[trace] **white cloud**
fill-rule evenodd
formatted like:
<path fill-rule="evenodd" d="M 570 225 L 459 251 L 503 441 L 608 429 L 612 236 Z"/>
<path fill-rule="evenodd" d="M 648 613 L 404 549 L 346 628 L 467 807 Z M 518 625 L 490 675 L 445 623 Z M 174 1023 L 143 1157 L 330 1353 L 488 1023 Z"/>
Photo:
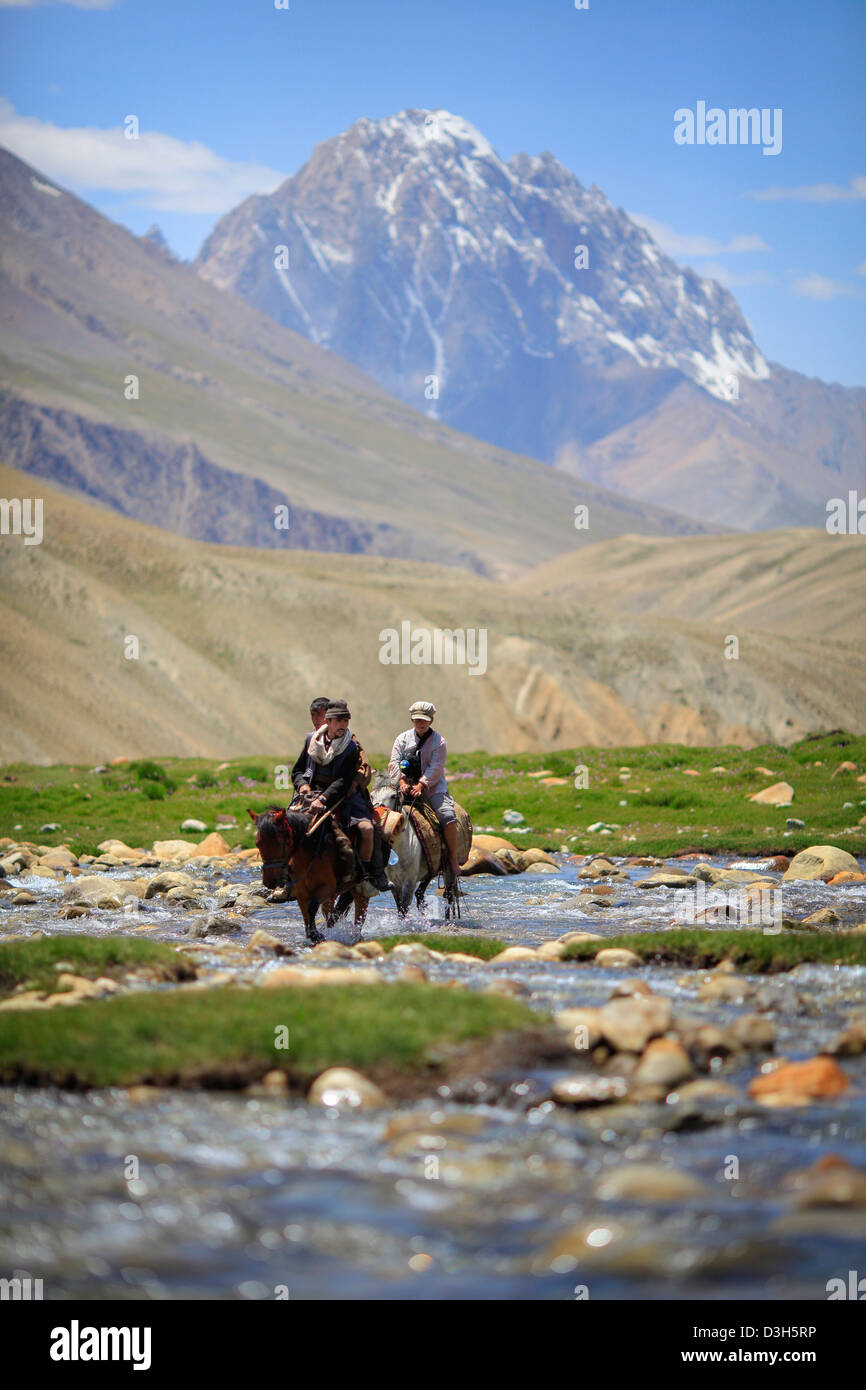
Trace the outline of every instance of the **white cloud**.
<path fill-rule="evenodd" d="M 74 190 L 100 190 L 132 195 L 134 202 L 152 209 L 191 214 L 222 214 L 253 193 L 271 193 L 286 176 L 265 166 L 228 160 L 199 142 L 187 142 L 146 128 L 146 120 L 137 112 L 141 125 L 139 139 L 126 139 L 121 126 L 104 130 L 96 127 L 62 128 L 50 122 L 17 114 L 9 103 L 0 99 L 0 143 L 47 175 Z"/>
<path fill-rule="evenodd" d="M 647 215 L 630 212 L 631 219 L 648 231 L 664 252 L 675 258 L 729 254 L 740 254 L 767 251 L 772 248 L 758 235 L 742 235 L 734 237 L 727 243 L 711 237 L 694 234 L 683 234 Z"/>
<path fill-rule="evenodd" d="M 860 296 L 863 292 L 859 287 L 851 286 L 842 281 L 832 279 L 814 272 L 809 273 L 796 279 L 793 285 L 794 292 L 803 297 L 821 301 L 828 301 L 838 297 L 851 296 Z"/>
<path fill-rule="evenodd" d="M 866 259 L 857 266 L 856 273 L 859 275 L 866 275 Z"/>
<path fill-rule="evenodd" d="M 794 201 L 816 203 L 845 202 L 857 201 L 866 198 L 866 176 L 854 176 L 847 187 L 836 184 L 828 183 L 790 187 L 774 186 L 761 190 L 747 191 L 743 196 L 765 202 Z"/>

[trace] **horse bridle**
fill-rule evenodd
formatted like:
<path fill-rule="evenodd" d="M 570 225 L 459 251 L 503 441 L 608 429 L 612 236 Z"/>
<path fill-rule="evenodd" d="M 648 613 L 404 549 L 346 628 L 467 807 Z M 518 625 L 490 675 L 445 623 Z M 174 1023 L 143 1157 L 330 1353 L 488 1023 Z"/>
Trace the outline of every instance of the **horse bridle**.
<path fill-rule="evenodd" d="M 262 871 L 274 867 L 281 869 L 281 880 L 277 887 L 290 887 L 294 889 L 301 883 L 313 867 L 314 860 L 308 866 L 302 875 L 296 879 L 292 879 L 289 871 L 290 855 L 289 849 L 291 833 L 287 827 L 284 838 L 284 851 L 282 856 L 277 859 L 262 860 Z"/>

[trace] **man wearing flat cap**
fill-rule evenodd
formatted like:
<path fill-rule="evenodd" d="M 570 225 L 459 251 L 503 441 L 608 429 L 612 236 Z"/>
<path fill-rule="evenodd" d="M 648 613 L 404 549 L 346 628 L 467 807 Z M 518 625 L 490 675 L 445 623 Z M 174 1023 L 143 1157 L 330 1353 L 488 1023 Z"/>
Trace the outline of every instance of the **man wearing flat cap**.
<path fill-rule="evenodd" d="M 453 875 L 456 879 L 460 873 L 457 844 L 458 830 L 455 806 L 448 789 L 445 772 L 447 750 L 445 740 L 432 726 L 436 712 L 435 705 L 426 701 L 416 701 L 409 708 L 413 727 L 398 735 L 394 743 L 389 764 L 389 778 L 407 800 L 412 802 L 424 796 L 435 812 L 443 834 Z"/>
<path fill-rule="evenodd" d="M 303 773 L 297 786 L 300 797 L 312 797 L 306 808 L 316 817 L 339 804 L 341 819 L 345 828 L 357 830 L 360 856 L 366 878 L 382 891 L 388 891 L 389 885 L 384 869 L 380 844 L 374 832 L 373 814 L 369 798 L 358 787 L 358 775 L 363 753 L 349 726 L 351 715 L 346 701 L 335 700 L 326 707 L 324 723 L 308 738 Z"/>

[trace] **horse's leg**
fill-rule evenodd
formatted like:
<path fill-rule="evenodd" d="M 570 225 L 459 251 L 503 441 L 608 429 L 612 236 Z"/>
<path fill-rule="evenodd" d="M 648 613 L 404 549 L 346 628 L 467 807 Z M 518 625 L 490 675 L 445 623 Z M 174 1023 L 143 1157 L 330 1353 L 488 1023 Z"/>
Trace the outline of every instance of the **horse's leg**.
<path fill-rule="evenodd" d="M 353 894 L 352 890 L 344 890 L 339 896 L 336 901 L 334 909 L 334 922 L 338 921 L 347 914 L 349 908 L 353 902 Z"/>
<path fill-rule="evenodd" d="M 323 939 L 315 925 L 315 920 L 319 905 L 318 898 L 310 894 L 304 894 L 303 900 L 299 894 L 298 900 L 305 926 L 305 935 L 313 946 Z"/>
<path fill-rule="evenodd" d="M 354 923 L 360 932 L 363 928 L 367 913 L 370 899 L 364 894 L 356 894 L 354 896 Z"/>

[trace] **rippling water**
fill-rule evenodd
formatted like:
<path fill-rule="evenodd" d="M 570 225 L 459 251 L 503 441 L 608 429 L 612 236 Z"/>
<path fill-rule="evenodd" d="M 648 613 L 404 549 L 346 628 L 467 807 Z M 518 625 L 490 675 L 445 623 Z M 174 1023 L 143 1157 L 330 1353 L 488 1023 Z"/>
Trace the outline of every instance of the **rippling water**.
<path fill-rule="evenodd" d="M 43 1279 L 45 1298 L 571 1298 L 584 1286 L 590 1297 L 824 1299 L 826 1281 L 862 1264 L 866 1212 L 794 1209 L 785 1178 L 831 1152 L 866 1166 L 866 1061 L 845 1061 L 853 1089 L 840 1099 L 801 1110 L 761 1110 L 745 1094 L 759 1060 L 741 1056 L 713 1073 L 734 1087 L 737 1097 L 685 1104 L 626 1104 L 573 1113 L 546 1100 L 551 1075 L 529 1072 L 505 1089 L 480 1090 L 477 1105 L 455 1104 L 446 1093 L 426 1103 L 358 1113 L 318 1110 L 296 1101 L 176 1091 L 136 1104 L 122 1090 L 80 1095 L 22 1088 L 1 1090 L 0 1191 L 3 1274 L 20 1269 Z M 676 892 L 621 886 L 603 909 L 581 906 L 576 871 L 567 867 L 559 875 L 467 880 L 462 929 L 532 945 L 575 928 L 611 935 L 636 926 L 659 929 L 673 923 Z M 754 981 L 778 1033 L 776 1052 L 792 1058 L 811 1056 L 866 1001 L 866 969 L 802 966 L 790 973 Z M 594 1190 L 604 1172 L 628 1161 L 673 1163 L 704 1181 L 705 1194 L 673 1202 L 601 1201 Z M 508 969 L 540 1010 L 603 1003 L 621 973 L 540 962 Z M 38 906 L 15 916 L 14 924 L 73 932 L 112 932 L 151 922 L 150 939 L 180 940 L 188 916 L 156 900 L 132 922 L 116 912 L 60 923 L 56 915 L 60 884 L 43 883 Z M 697 1004 L 692 972 L 652 966 L 640 974 L 680 1008 L 718 1022 L 756 1007 Z M 866 920 L 866 891 L 786 884 L 786 912 L 842 903 L 855 920 Z M 298 945 L 303 939 L 297 908 L 269 906 L 249 920 Z M 375 900 L 364 933 L 367 938 L 401 929 L 392 908 Z M 552 1243 L 576 1226 L 589 1236 L 577 1258 L 551 1256 Z M 442 962 L 427 970 L 432 979 L 459 973 L 480 987 L 494 972 Z M 434 899 L 426 916 L 414 916 L 401 930 L 442 929 L 441 904 Z"/>

